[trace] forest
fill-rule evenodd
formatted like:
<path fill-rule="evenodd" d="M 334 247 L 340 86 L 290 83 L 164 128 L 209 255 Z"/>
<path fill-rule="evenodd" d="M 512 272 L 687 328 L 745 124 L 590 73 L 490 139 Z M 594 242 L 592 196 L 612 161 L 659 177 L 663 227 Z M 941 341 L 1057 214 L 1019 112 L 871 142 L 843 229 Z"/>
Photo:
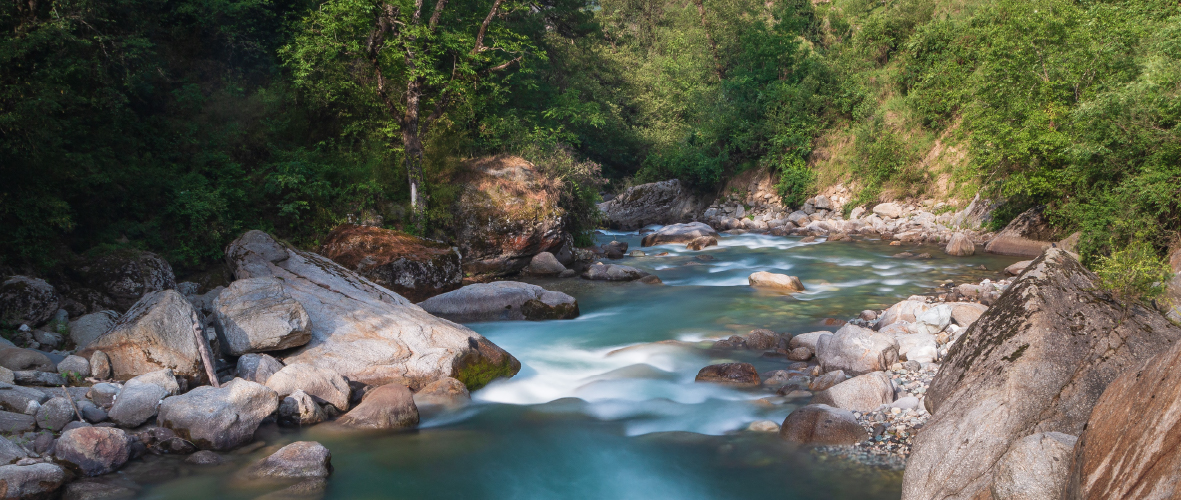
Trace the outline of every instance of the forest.
<path fill-rule="evenodd" d="M 953 179 L 950 195 L 966 203 L 977 193 L 1002 203 L 992 219 L 997 228 L 1029 207 L 1042 205 L 1061 235 L 1082 231 L 1080 253 L 1088 266 L 1101 266 L 1116 254 L 1160 270 L 1181 229 L 1181 6 L 1171 0 L 436 0 L 15 0 L 0 4 L 0 265 L 11 270 L 50 268 L 71 253 L 130 246 L 159 252 L 181 273 L 220 260 L 226 244 L 245 229 L 261 228 L 309 248 L 344 219 L 366 211 L 381 215 L 385 226 L 446 240 L 460 186 L 453 180 L 466 159 L 507 152 L 531 160 L 561 185 L 566 228 L 580 236 L 598 227 L 595 203 L 629 185 L 674 178 L 709 192 L 746 168 L 773 168 L 785 203 L 794 207 L 826 185 L 842 181 L 856 192 L 854 205 L 927 195 L 938 176 Z M 923 156 L 935 142 L 960 144 L 963 161 L 933 166 Z"/>

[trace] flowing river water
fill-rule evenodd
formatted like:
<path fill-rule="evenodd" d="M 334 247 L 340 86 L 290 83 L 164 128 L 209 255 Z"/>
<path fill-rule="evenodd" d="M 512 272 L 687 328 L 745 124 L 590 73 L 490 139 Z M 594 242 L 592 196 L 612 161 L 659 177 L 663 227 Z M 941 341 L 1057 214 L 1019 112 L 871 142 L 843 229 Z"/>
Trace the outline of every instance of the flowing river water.
<path fill-rule="evenodd" d="M 647 253 L 669 252 L 668 256 L 629 257 L 617 262 L 657 274 L 665 285 L 599 282 L 576 279 L 529 281 L 576 296 L 582 316 L 570 321 L 472 323 L 468 325 L 516 356 L 524 367 L 515 378 L 497 381 L 473 394 L 473 403 L 457 410 L 425 414 L 417 431 L 380 435 L 340 435 L 313 428 L 300 432 L 269 427 L 259 430 L 270 446 L 301 439 L 319 440 L 331 450 L 335 469 L 327 485 L 327 499 L 771 499 L 895 499 L 900 497 L 901 474 L 834 463 L 781 442 L 775 434 L 741 431 L 755 420 L 782 421 L 801 401 L 786 402 L 767 389 L 741 390 L 693 382 L 697 371 L 708 364 L 730 361 L 750 361 L 762 372 L 786 367 L 787 361 L 760 358 L 758 352 L 710 351 L 704 341 L 766 328 L 781 332 L 836 331 L 825 319 L 851 319 L 864 309 L 881 309 L 914 294 L 929 293 L 940 285 L 1001 278 L 1000 270 L 1017 259 L 986 255 L 963 258 L 948 257 L 936 247 L 890 246 L 880 240 L 802 244 L 800 238 L 741 235 L 721 237 L 719 246 L 692 253 L 681 244 L 642 248 Z M 252 498 L 267 491 L 266 486 L 237 484 L 231 477 L 248 459 L 264 456 L 261 449 L 229 466 L 200 468 L 171 457 L 150 457 L 117 473 L 146 486 L 142 498 Z M 759 270 L 798 275 L 808 291 L 791 295 L 762 292 L 748 287 L 747 276 Z M 618 239 L 639 250 L 638 233 L 600 233 L 600 243 Z M 915 260 L 890 257 L 902 251 L 930 252 L 932 259 Z"/>

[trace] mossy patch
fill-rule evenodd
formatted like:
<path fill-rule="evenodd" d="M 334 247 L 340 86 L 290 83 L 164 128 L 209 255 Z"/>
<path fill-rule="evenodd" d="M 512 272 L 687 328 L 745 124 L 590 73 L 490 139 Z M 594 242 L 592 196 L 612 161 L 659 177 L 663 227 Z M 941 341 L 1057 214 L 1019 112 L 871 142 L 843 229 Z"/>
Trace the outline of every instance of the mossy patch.
<path fill-rule="evenodd" d="M 515 359 L 507 355 L 501 363 L 495 363 L 483 356 L 477 356 L 475 360 L 460 366 L 453 376 L 467 387 L 469 391 L 474 391 L 483 387 L 495 379 L 503 377 L 511 377 L 519 371 L 519 363 L 514 363 Z"/>

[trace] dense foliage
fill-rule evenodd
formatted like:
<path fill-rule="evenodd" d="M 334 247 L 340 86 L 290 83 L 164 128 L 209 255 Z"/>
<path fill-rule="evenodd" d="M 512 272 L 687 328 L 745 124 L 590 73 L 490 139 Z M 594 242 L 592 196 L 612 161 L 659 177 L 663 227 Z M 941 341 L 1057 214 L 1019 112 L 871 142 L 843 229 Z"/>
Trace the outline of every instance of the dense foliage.
<path fill-rule="evenodd" d="M 999 225 L 1031 206 L 1044 205 L 1063 235 L 1082 230 L 1081 249 L 1088 265 L 1103 266 L 1114 251 L 1159 263 L 1181 225 L 1181 6 L 1167 0 L 782 0 L 456 0 L 429 2 L 357 0 L 32 0 L 0 4 L 0 246 L 0 265 L 49 266 L 59 254 L 104 245 L 135 245 L 161 252 L 182 269 L 217 260 L 227 240 L 246 228 L 261 227 L 308 246 L 341 220 L 381 216 L 385 224 L 444 238 L 461 188 L 452 182 L 465 159 L 500 152 L 523 155 L 561 183 L 571 231 L 583 235 L 598 222 L 594 207 L 605 177 L 611 188 L 673 177 L 710 191 L 736 173 L 755 166 L 775 169 L 784 201 L 795 206 L 829 182 L 842 181 L 855 188 L 855 204 L 925 193 L 938 175 L 953 176 L 962 200 L 977 192 L 1006 201 L 993 220 Z M 924 158 L 936 140 L 961 145 L 967 159 L 941 173 Z M 835 155 L 839 170 L 823 167 L 815 152 L 822 142 Z"/>

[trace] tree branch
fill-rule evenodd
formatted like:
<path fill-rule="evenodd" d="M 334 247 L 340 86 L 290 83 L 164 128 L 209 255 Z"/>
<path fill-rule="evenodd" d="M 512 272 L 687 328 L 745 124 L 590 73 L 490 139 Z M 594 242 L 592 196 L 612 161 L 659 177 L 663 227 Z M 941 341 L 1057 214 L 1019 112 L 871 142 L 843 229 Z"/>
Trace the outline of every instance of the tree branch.
<path fill-rule="evenodd" d="M 488 27 L 496 14 L 499 7 L 503 2 L 503 0 L 495 0 L 495 1 L 487 16 L 481 25 L 476 38 L 475 44 L 471 52 L 472 56 L 486 50 L 483 43 Z"/>

